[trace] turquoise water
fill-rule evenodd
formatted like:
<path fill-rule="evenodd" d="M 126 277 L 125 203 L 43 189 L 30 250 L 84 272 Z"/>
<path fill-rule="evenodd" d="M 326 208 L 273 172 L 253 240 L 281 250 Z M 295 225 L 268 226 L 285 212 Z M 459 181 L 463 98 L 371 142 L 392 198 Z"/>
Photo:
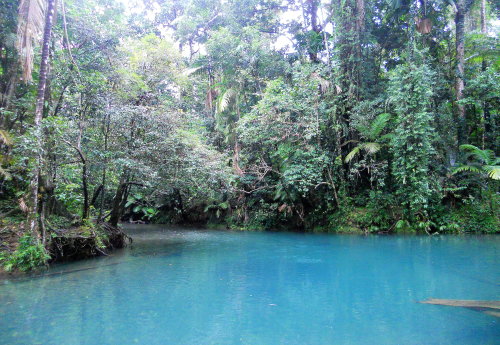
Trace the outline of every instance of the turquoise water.
<path fill-rule="evenodd" d="M 0 344 L 7 344 L 240 344 L 264 345 L 291 344 L 500 344 L 500 319 L 473 310 L 415 303 L 428 298 L 500 300 L 499 237 L 438 237 L 354 236 L 184 230 L 169 230 L 156 226 L 141 226 L 129 229 L 135 240 L 132 246 L 109 257 L 55 266 L 43 276 L 17 280 L 0 281 Z"/>

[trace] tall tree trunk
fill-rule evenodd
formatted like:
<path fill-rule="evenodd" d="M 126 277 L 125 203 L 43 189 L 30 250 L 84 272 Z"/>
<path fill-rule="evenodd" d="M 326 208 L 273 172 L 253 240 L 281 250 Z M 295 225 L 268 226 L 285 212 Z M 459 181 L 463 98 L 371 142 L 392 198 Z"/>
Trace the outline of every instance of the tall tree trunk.
<path fill-rule="evenodd" d="M 363 0 L 356 0 L 356 27 L 358 32 L 362 32 L 364 30 L 365 24 L 365 1 Z"/>
<path fill-rule="evenodd" d="M 312 30 L 318 34 L 321 34 L 322 27 L 318 24 L 318 0 L 308 0 L 309 4 L 309 13 L 311 25 Z M 312 51 L 310 46 L 309 56 L 312 62 L 319 62 L 318 56 L 318 52 L 316 50 Z"/>
<path fill-rule="evenodd" d="M 481 0 L 481 31 L 483 34 L 487 34 L 486 14 L 486 0 Z"/>
<path fill-rule="evenodd" d="M 108 158 L 106 154 L 105 156 L 102 173 L 102 177 L 101 184 L 103 188 L 102 189 L 100 203 L 98 218 L 98 221 L 101 221 L 103 213 L 105 197 L 106 189 L 106 180 L 107 170 Z M 110 116 L 109 111 L 110 105 L 108 100 L 107 108 L 108 108 L 105 116 L 103 121 L 103 125 L 104 145 L 104 152 L 107 153 L 108 149 L 108 140 L 110 129 Z"/>
<path fill-rule="evenodd" d="M 363 34 L 365 27 L 365 4 L 364 0 L 356 0 L 356 28 L 357 34 L 356 53 L 357 57 L 356 78 L 357 87 L 356 90 L 356 96 L 358 101 L 360 101 L 360 92 L 362 88 L 362 73 L 363 63 L 362 48 Z"/>
<path fill-rule="evenodd" d="M 456 56 L 455 96 L 456 106 L 456 118 L 458 125 L 457 140 L 459 146 L 467 141 L 467 128 L 465 106 L 461 102 L 463 98 L 464 84 L 465 47 L 465 18 L 474 0 L 455 0 L 456 12 L 455 16 Z"/>
<path fill-rule="evenodd" d="M 484 125 L 483 146 L 483 150 L 485 147 L 485 141 L 487 141 L 492 131 L 490 116 L 490 112 L 488 102 L 484 101 L 483 106 Z M 488 34 L 486 18 L 486 0 L 481 0 L 481 17 L 480 15 L 481 21 L 481 33 L 485 36 Z M 486 71 L 487 67 L 487 62 L 484 56 L 482 62 L 482 72 Z"/>
<path fill-rule="evenodd" d="M 82 219 L 84 220 L 89 218 L 89 199 L 88 184 L 87 179 L 88 175 L 87 170 L 87 162 L 85 157 L 81 151 L 80 149 L 79 153 L 82 163 L 82 184 L 84 199 L 83 207 L 82 212 Z"/>
<path fill-rule="evenodd" d="M 28 222 L 30 230 L 33 236 L 39 241 L 41 236 L 38 227 L 38 196 L 39 178 L 42 162 L 42 150 L 43 140 L 42 121 L 45 91 L 47 79 L 49 58 L 49 50 L 54 14 L 54 10 L 55 0 L 47 0 L 47 7 L 43 39 L 42 53 L 39 72 L 39 79 L 36 102 L 34 123 L 36 143 L 36 160 L 32 179 L 30 185 L 30 209 L 28 217 Z"/>
<path fill-rule="evenodd" d="M 89 215 L 89 202 L 88 181 L 88 177 L 87 160 L 83 152 L 81 145 L 82 139 L 84 135 L 84 131 L 85 127 L 84 120 L 85 119 L 87 106 L 81 110 L 79 126 L 79 134 L 77 140 L 76 147 L 75 147 L 78 153 L 81 160 L 82 166 L 82 185 L 84 201 L 83 205 L 82 214 L 82 220 L 88 219 Z M 81 100 L 82 103 L 82 97 Z"/>

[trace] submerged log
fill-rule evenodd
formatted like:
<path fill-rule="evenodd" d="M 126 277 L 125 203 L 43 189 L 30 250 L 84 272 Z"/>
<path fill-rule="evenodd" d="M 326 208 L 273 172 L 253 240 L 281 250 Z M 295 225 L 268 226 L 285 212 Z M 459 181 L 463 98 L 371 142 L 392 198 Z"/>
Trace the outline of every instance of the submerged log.
<path fill-rule="evenodd" d="M 432 299 L 432 298 L 425 301 L 421 301 L 418 303 L 427 304 L 440 305 L 458 307 L 462 307 L 474 310 L 483 312 L 486 314 L 491 315 L 496 317 L 500 317 L 500 301 L 474 300 L 462 300 L 440 299 Z"/>

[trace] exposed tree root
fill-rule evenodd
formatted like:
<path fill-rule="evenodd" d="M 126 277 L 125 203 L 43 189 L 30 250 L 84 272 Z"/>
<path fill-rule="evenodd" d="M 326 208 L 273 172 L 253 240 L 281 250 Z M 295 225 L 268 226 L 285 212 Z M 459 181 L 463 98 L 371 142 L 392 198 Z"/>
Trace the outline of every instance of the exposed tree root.
<path fill-rule="evenodd" d="M 93 230 L 85 227 L 74 228 L 64 231 L 57 232 L 56 236 L 52 237 L 50 251 L 53 261 L 66 261 L 83 259 L 103 255 L 108 255 L 108 250 L 119 248 L 123 248 L 126 244 L 127 238 L 131 243 L 131 240 L 120 228 L 112 226 L 106 223 L 97 224 Z"/>

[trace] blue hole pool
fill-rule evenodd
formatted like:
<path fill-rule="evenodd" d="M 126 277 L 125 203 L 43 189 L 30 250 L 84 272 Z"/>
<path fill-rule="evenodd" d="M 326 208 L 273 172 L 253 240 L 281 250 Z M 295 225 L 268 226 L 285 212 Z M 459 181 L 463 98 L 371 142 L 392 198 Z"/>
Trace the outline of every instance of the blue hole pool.
<path fill-rule="evenodd" d="M 128 229 L 135 241 L 131 246 L 108 257 L 56 265 L 42 275 L 0 281 L 0 344 L 183 344 L 196 345 L 247 344 L 252 345 L 303 344 L 500 344 L 500 319 L 475 310 L 417 303 L 428 298 L 489 300 L 500 300 L 499 236 L 443 236 L 438 237 L 400 236 L 353 236 L 258 232 L 238 232 L 170 229 L 160 226 L 136 226 Z"/>

